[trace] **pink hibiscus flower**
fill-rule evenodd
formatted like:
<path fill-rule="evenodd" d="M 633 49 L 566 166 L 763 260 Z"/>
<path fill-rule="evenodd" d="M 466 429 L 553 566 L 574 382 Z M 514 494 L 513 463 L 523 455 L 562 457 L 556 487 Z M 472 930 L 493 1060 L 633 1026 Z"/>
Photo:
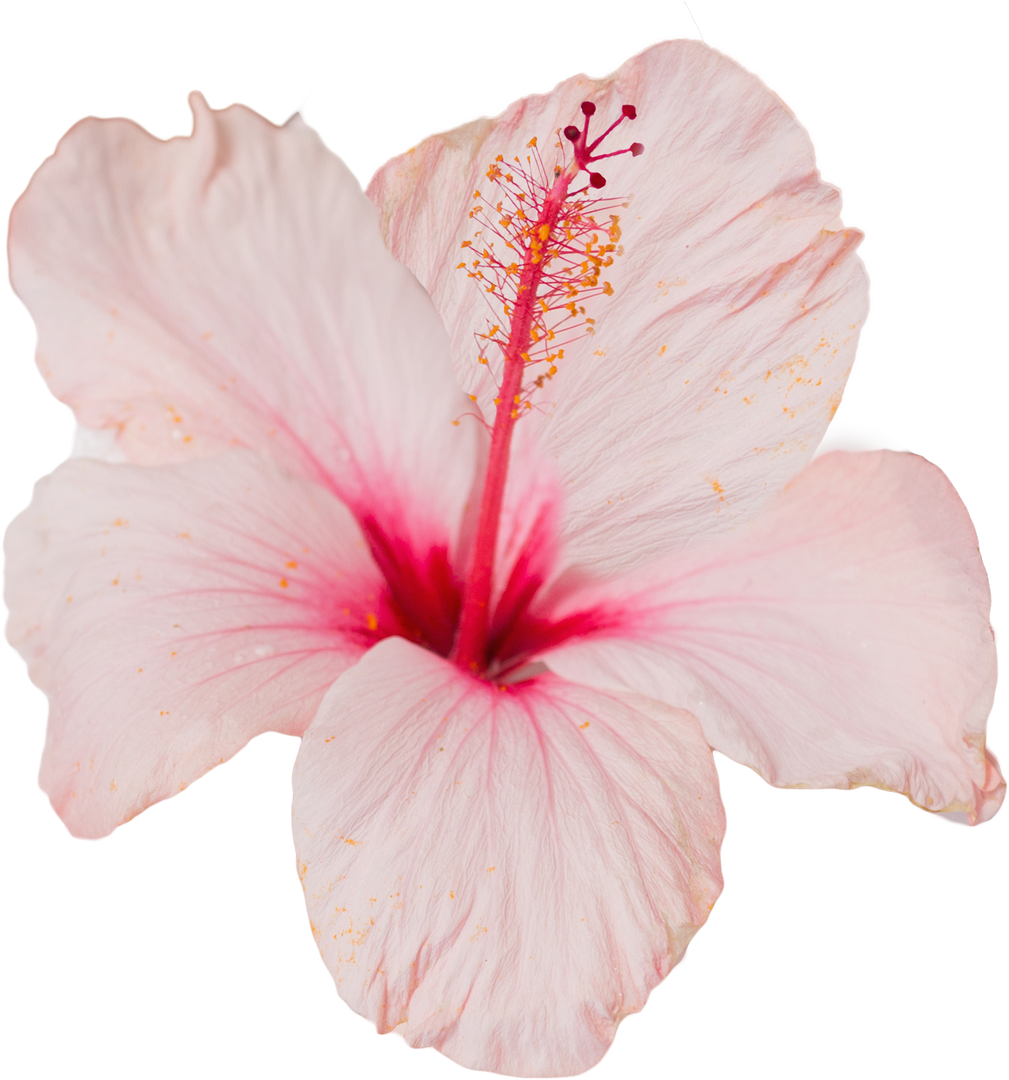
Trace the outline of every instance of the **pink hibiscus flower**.
<path fill-rule="evenodd" d="M 52 703 L 40 781 L 72 833 L 97 837 L 184 786 L 266 729 L 304 736 L 295 775 L 294 835 L 314 936 L 345 1000 L 380 1025 L 469 1066 L 523 1075 L 566 1075 L 591 1067 L 702 925 L 721 888 L 718 852 L 724 825 L 711 746 L 784 786 L 885 786 L 927 808 L 985 821 L 1000 805 L 1006 787 L 983 741 L 996 678 L 987 581 L 968 514 L 938 468 L 906 453 L 812 455 L 840 400 L 866 310 L 866 281 L 835 190 L 819 180 L 808 138 L 784 104 L 738 66 L 694 41 L 656 46 L 601 82 L 579 77 L 502 115 L 429 140 L 379 171 L 367 194 L 298 118 L 279 129 L 241 107 L 214 113 L 196 96 L 194 136 L 162 143 L 126 121 L 82 121 L 36 175 L 11 218 L 11 278 L 39 325 L 39 367 L 85 428 L 113 433 L 119 462 L 73 459 L 47 478 L 7 534 L 9 634 Z"/>

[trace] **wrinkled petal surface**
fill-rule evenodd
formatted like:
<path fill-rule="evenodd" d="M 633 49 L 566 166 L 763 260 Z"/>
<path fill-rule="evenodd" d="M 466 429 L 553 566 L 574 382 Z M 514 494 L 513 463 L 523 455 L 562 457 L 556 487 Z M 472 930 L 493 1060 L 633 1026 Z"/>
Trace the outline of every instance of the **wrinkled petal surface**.
<path fill-rule="evenodd" d="M 329 685 L 375 640 L 368 619 L 384 620 L 380 578 L 350 513 L 324 488 L 284 474 L 268 460 L 246 451 L 230 451 L 215 459 L 175 466 L 145 467 L 73 459 L 37 485 L 33 502 L 12 524 L 6 536 L 8 639 L 28 660 L 30 676 L 49 695 L 51 712 L 39 781 L 73 834 L 101 836 L 154 802 L 176 792 L 268 729 L 297 735 L 308 725 Z"/>
<path fill-rule="evenodd" d="M 605 1051 L 622 1016 L 641 1008 L 648 994 L 678 960 L 721 890 L 718 850 L 725 826 L 712 759 L 693 716 L 634 695 L 593 691 L 549 676 L 507 689 L 482 683 L 401 639 L 388 639 L 336 682 L 304 737 L 295 768 L 294 835 L 313 931 L 342 996 L 383 1031 L 396 1029 L 414 1046 L 432 1045 L 465 1066 L 527 1076 L 568 1075 L 589 1068 Z"/>
<path fill-rule="evenodd" d="M 549 166 L 556 130 L 581 120 L 580 103 L 588 98 L 597 106 L 594 129 L 601 132 L 627 102 L 637 106 L 637 118 L 610 136 L 615 149 L 640 140 L 645 155 L 616 157 L 598 164 L 608 181 L 604 194 L 632 197 L 619 215 L 624 253 L 605 273 L 616 293 L 589 302 L 596 332 L 568 346 L 555 378 L 533 397 L 536 408 L 517 425 L 516 438 L 538 443 L 541 473 L 552 467 L 567 500 L 563 533 L 570 559 L 605 574 L 627 569 L 700 536 L 724 532 L 752 515 L 810 459 L 841 399 L 867 306 L 867 279 L 855 251 L 861 235 L 841 226 L 839 192 L 819 179 L 809 137 L 783 102 L 754 76 L 699 42 L 681 41 L 655 46 L 601 81 L 577 75 L 548 94 L 516 102 L 497 120 L 483 120 L 432 138 L 383 167 L 369 185 L 390 249 L 418 275 L 447 323 L 459 378 L 488 411 L 496 388 L 478 361 L 474 333 L 488 331 L 484 291 L 457 268 L 462 242 L 473 238 L 472 192 L 491 200 L 485 171 L 497 154 L 526 160 L 529 137 L 536 136 Z"/>
<path fill-rule="evenodd" d="M 623 639 L 572 643 L 545 659 L 554 671 L 589 684 L 630 688 L 692 711 L 699 719 L 711 746 L 750 766 L 775 785 L 811 787 L 873 785 L 904 793 L 929 810 L 965 811 L 971 821 L 988 819 L 1000 806 L 1006 789 L 994 757 L 985 750 L 985 728 L 996 684 L 995 645 L 989 622 L 990 593 L 972 522 L 943 472 L 918 456 L 883 451 L 872 453 L 832 453 L 814 461 L 749 529 L 678 553 L 638 579 L 608 590 L 609 603 L 623 608 Z"/>
<path fill-rule="evenodd" d="M 363 518 L 378 515 L 385 532 L 412 529 L 414 547 L 441 542 L 452 532 L 472 482 L 474 426 L 451 423 L 468 405 L 453 376 L 444 329 L 422 287 L 384 248 L 373 209 L 348 170 L 297 117 L 280 129 L 241 106 L 213 112 L 194 94 L 194 134 L 162 142 L 127 120 L 85 120 L 72 129 L 36 175 L 12 213 L 10 233 L 11 276 L 39 328 L 38 361 L 51 389 L 90 428 L 113 427 L 129 460 L 147 464 L 203 458 L 235 444 L 268 453 L 291 471 L 329 487 Z"/>

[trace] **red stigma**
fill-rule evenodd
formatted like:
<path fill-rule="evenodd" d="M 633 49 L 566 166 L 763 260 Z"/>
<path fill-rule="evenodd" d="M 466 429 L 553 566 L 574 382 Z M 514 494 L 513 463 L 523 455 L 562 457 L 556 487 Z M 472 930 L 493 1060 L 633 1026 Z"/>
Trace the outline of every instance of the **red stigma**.
<path fill-rule="evenodd" d="M 597 171 L 590 170 L 589 166 L 596 161 L 628 153 L 635 157 L 644 152 L 644 145 L 636 142 L 623 149 L 606 153 L 595 153 L 603 142 L 623 121 L 636 119 L 637 111 L 634 105 L 624 104 L 621 108 L 621 115 L 599 136 L 590 143 L 588 142 L 589 120 L 596 112 L 596 105 L 588 100 L 581 103 L 581 110 L 586 119 L 584 128 L 580 129 L 575 125 L 569 125 L 563 129 L 563 136 L 573 144 L 574 154 L 574 163 L 578 171 L 585 171 L 588 175 L 588 187 L 596 189 L 603 187 L 607 180 Z"/>

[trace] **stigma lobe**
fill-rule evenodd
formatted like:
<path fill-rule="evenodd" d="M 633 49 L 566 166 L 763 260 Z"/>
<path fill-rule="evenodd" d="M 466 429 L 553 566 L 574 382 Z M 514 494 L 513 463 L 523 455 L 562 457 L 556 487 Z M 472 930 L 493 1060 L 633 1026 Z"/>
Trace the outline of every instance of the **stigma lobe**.
<path fill-rule="evenodd" d="M 589 120 L 597 112 L 594 103 L 585 100 L 580 107 L 585 119 L 584 129 L 570 124 L 563 129 L 564 137 L 573 144 L 574 161 L 578 171 L 587 171 L 590 186 L 597 189 L 605 186 L 606 180 L 599 172 L 590 170 L 589 165 L 600 160 L 628 153 L 635 157 L 644 152 L 643 144 L 636 142 L 623 149 L 602 154 L 595 154 L 596 150 L 602 143 L 623 121 L 636 119 L 637 111 L 634 105 L 626 104 L 621 107 L 621 116 L 591 143 L 588 142 Z"/>

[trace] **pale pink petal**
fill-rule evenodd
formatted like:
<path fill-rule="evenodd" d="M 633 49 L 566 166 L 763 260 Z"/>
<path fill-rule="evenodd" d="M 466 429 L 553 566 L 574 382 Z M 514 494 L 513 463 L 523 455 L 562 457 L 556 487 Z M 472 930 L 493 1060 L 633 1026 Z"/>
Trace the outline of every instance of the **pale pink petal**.
<path fill-rule="evenodd" d="M 567 496 L 564 532 L 570 558 L 602 574 L 624 569 L 703 534 L 720 533 L 752 515 L 810 459 L 841 399 L 867 306 L 865 272 L 854 252 L 861 235 L 840 225 L 840 194 L 819 179 L 810 139 L 783 102 L 754 76 L 699 42 L 679 41 L 653 47 L 604 80 L 574 77 L 546 96 L 522 99 L 494 121 L 483 120 L 427 140 L 381 169 L 369 186 L 391 250 L 418 275 L 447 323 L 459 378 L 486 404 L 495 391 L 478 360 L 473 332 L 488 330 L 484 291 L 458 269 L 461 242 L 473 238 L 472 191 L 492 202 L 486 170 L 497 154 L 525 159 L 528 139 L 535 135 L 549 165 L 556 130 L 581 119 L 580 101 L 594 101 L 599 132 L 629 103 L 637 106 L 637 119 L 612 134 L 613 149 L 642 141 L 645 155 L 615 157 L 598 165 L 609 181 L 603 194 L 634 197 L 620 216 L 624 253 L 606 273 L 616 293 L 590 302 L 596 333 L 567 348 L 557 376 L 532 399 L 538 408 L 519 423 L 517 438 L 535 438 Z"/>
<path fill-rule="evenodd" d="M 695 713 L 711 746 L 759 771 L 773 785 L 815 787 L 873 785 L 901 792 L 927 810 L 965 811 L 971 821 L 991 817 L 1006 791 L 995 758 L 985 752 L 985 730 L 996 684 L 996 655 L 989 619 L 990 593 L 973 526 L 956 492 L 941 471 L 920 457 L 883 451 L 872 453 L 831 453 L 813 462 L 752 526 L 713 543 L 701 543 L 664 561 L 638 580 L 610 587 L 604 599 L 622 624 L 623 640 L 598 639 L 572 643 L 546 658 L 552 670 L 595 685 L 631 688 Z"/>
<path fill-rule="evenodd" d="M 103 835 L 153 802 L 175 793 L 265 730 L 301 734 L 333 680 L 390 628 L 383 584 L 350 513 L 325 488 L 283 474 L 268 460 L 245 451 L 231 451 L 209 461 L 151 468 L 74 459 L 37 485 L 33 504 L 13 522 L 6 536 L 8 637 L 27 659 L 31 677 L 50 697 L 50 716 L 40 782 L 72 833 L 86 836 Z"/>
<path fill-rule="evenodd" d="M 423 289 L 381 243 L 375 212 L 348 170 L 297 117 L 280 129 L 242 106 L 215 112 L 193 94 L 194 134 L 162 142 L 126 120 L 85 120 L 72 129 L 34 178 L 12 213 L 10 235 L 11 280 L 39 326 L 38 361 L 51 389 L 90 428 L 118 428 L 119 444 L 133 462 L 158 463 L 205 457 L 236 444 L 268 453 L 291 471 L 328 486 L 363 519 L 377 515 L 385 532 L 411 531 L 415 548 L 447 541 L 473 480 L 474 425 L 452 424 L 468 404 L 452 373 L 444 328 Z"/>
<path fill-rule="evenodd" d="M 432 1045 L 467 1067 L 525 1076 L 568 1075 L 587 1069 L 606 1051 L 620 1018 L 642 1007 L 650 990 L 668 973 L 708 914 L 721 888 L 718 852 L 725 825 L 713 762 L 693 716 L 634 695 L 593 691 L 550 676 L 505 688 L 471 679 L 439 658 L 398 638 L 379 645 L 333 686 L 303 740 L 295 768 L 294 836 L 313 932 L 342 997 L 383 1031 L 397 1030 L 415 1047 Z"/>

